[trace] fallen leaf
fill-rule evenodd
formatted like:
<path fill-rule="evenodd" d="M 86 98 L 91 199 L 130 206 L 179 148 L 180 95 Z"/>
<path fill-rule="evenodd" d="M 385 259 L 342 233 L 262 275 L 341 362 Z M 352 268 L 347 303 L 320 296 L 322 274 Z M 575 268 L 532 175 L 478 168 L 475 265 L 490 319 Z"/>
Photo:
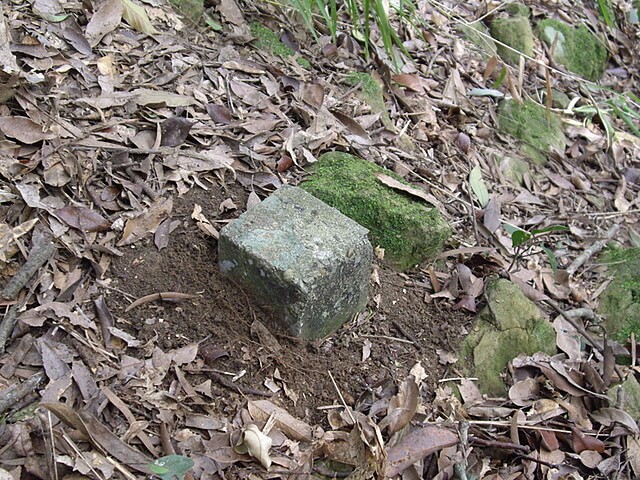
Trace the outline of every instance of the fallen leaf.
<path fill-rule="evenodd" d="M 36 123 L 27 117 L 13 116 L 10 117 L 4 116 L 0 118 L 0 131 L 9 137 L 14 138 L 22 143 L 33 144 L 45 140 L 50 140 L 55 138 L 58 136 L 51 132 L 45 132 L 42 126 Z"/>
<path fill-rule="evenodd" d="M 54 214 L 60 219 L 72 227 L 85 232 L 99 232 L 108 230 L 110 227 L 110 222 L 93 210 L 85 207 L 69 206 L 55 210 Z"/>
<path fill-rule="evenodd" d="M 159 199 L 147 209 L 135 217 L 128 220 L 125 226 L 121 240 L 117 243 L 117 247 L 131 244 L 138 240 L 155 231 L 164 219 L 170 215 L 173 207 L 173 202 L 171 197 L 164 199 Z"/>
<path fill-rule="evenodd" d="M 120 24 L 124 10 L 124 3 L 120 0 L 106 0 L 93 15 L 90 20 L 85 29 L 85 36 L 91 47 L 96 46 L 106 34 L 110 33 Z"/>
<path fill-rule="evenodd" d="M 380 182 L 393 189 L 402 191 L 427 202 L 438 208 L 441 208 L 441 204 L 435 197 L 421 189 L 408 185 L 399 181 L 394 178 L 380 172 L 376 172 L 375 175 L 380 181 Z"/>
<path fill-rule="evenodd" d="M 160 146 L 164 146 L 173 147 L 178 146 L 184 143 L 194 123 L 186 119 L 186 118 L 174 116 L 167 119 L 161 124 L 161 130 L 162 138 Z"/>
<path fill-rule="evenodd" d="M 458 444 L 458 436 L 450 431 L 445 429 L 433 426 L 427 426 L 418 428 L 402 438 L 398 444 L 387 449 L 387 456 L 384 471 L 384 478 L 392 478 L 402 473 L 406 468 L 433 453 L 446 447 L 452 446 Z"/>
<path fill-rule="evenodd" d="M 409 375 L 402 383 L 397 394 L 390 399 L 386 417 L 381 420 L 378 427 L 382 430 L 388 427 L 388 432 L 390 435 L 404 428 L 411 420 L 415 415 L 418 405 L 418 401 L 419 391 L 413 375 Z"/>
<path fill-rule="evenodd" d="M 265 423 L 272 415 L 275 420 L 275 425 L 287 435 L 295 440 L 303 441 L 310 444 L 313 438 L 313 429 L 306 423 L 301 421 L 290 415 L 287 411 L 267 400 L 258 400 L 256 401 L 249 401 L 247 407 L 253 419 L 258 422 L 264 421 Z"/>
<path fill-rule="evenodd" d="M 150 35 L 159 33 L 152 25 L 148 17 L 144 8 L 131 0 L 121 0 L 123 7 L 123 11 L 122 16 L 129 25 L 138 32 Z"/>

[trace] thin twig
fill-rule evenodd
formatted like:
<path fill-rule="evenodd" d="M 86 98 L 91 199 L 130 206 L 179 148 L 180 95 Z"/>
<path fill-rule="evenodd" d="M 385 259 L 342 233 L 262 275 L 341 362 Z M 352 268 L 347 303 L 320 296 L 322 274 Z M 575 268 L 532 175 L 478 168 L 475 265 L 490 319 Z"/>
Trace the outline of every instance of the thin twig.
<path fill-rule="evenodd" d="M 610 240 L 616 235 L 620 228 L 620 224 L 614 224 L 605 234 L 603 238 L 598 240 L 585 250 L 567 267 L 566 271 L 569 276 L 571 276 L 591 257 L 603 249 L 607 242 Z"/>
<path fill-rule="evenodd" d="M 41 371 L 36 373 L 20 384 L 12 388 L 6 389 L 0 397 L 0 415 L 1 415 L 20 400 L 31 393 L 45 380 L 46 376 L 45 371 Z"/>
<path fill-rule="evenodd" d="M 528 446 L 507 442 L 481 439 L 474 437 L 470 439 L 472 444 L 487 447 L 514 450 L 521 451 L 527 453 L 531 452 Z"/>
<path fill-rule="evenodd" d="M 56 250 L 56 245 L 52 240 L 47 238 L 38 244 L 34 245 L 26 261 L 19 270 L 10 280 L 0 295 L 4 300 L 15 300 L 22 288 L 26 286 L 29 281 L 39 269 L 42 266 L 49 260 Z"/>
<path fill-rule="evenodd" d="M 14 329 L 17 322 L 17 307 L 14 303 L 8 310 L 0 323 L 0 356 L 5 353 L 6 346 L 12 334 Z"/>

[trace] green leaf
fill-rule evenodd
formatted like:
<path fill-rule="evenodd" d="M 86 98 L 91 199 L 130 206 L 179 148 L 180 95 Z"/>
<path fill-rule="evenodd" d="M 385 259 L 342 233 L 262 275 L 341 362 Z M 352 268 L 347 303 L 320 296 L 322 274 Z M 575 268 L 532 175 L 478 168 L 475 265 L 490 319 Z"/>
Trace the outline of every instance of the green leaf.
<path fill-rule="evenodd" d="M 152 473 L 163 480 L 171 480 L 175 478 L 179 480 L 183 480 L 186 472 L 194 466 L 194 461 L 187 457 L 180 455 L 171 455 L 159 458 L 148 464 L 148 466 Z"/>
<path fill-rule="evenodd" d="M 532 236 L 530 233 L 523 230 L 515 230 L 511 235 L 512 245 L 514 248 L 520 246 L 532 238 Z"/>
<path fill-rule="evenodd" d="M 481 171 L 480 166 L 475 166 L 470 173 L 469 178 L 470 185 L 472 190 L 476 197 L 479 203 L 482 208 L 486 207 L 489 202 L 489 194 L 485 184 L 482 179 L 482 175 Z"/>
<path fill-rule="evenodd" d="M 562 225 L 553 225 L 540 229 L 534 229 L 529 232 L 533 235 L 537 235 L 545 233 L 553 232 L 558 231 L 568 231 L 569 227 Z"/>
<path fill-rule="evenodd" d="M 492 86 L 495 90 L 496 89 L 502 84 L 508 72 L 506 66 L 503 66 L 499 75 L 495 82 L 494 82 Z"/>
<path fill-rule="evenodd" d="M 608 0 L 598 0 L 598 3 L 601 14 L 606 24 L 609 28 L 613 28 L 616 26 L 615 21 L 615 17 Z"/>
<path fill-rule="evenodd" d="M 541 246 L 542 249 L 546 254 L 549 260 L 550 265 L 554 274 L 558 273 L 557 272 L 558 264 L 557 258 L 554 252 L 548 247 L 543 243 Z"/>
<path fill-rule="evenodd" d="M 148 17 L 144 8 L 138 5 L 131 0 L 120 0 L 124 8 L 123 13 L 123 17 L 130 26 L 141 33 L 148 34 L 155 34 L 159 33 L 152 25 Z"/>

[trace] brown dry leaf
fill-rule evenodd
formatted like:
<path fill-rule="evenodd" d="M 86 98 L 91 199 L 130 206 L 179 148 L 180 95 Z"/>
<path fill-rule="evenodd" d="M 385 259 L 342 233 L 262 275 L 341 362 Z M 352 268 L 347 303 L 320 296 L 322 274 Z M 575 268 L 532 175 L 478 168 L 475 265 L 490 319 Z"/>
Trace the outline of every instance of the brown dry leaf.
<path fill-rule="evenodd" d="M 581 336 L 577 331 L 574 326 L 567 321 L 561 314 L 553 322 L 553 326 L 556 332 L 556 343 L 559 349 L 565 352 L 568 356 L 570 360 L 579 360 L 582 358 L 581 343 Z"/>
<path fill-rule="evenodd" d="M 14 138 L 19 141 L 26 144 L 34 144 L 44 140 L 50 140 L 58 137 L 54 132 L 45 132 L 42 126 L 36 123 L 27 117 L 13 116 L 2 116 L 0 119 L 0 131 L 9 137 Z"/>
<path fill-rule="evenodd" d="M 421 189 L 405 184 L 385 174 L 376 171 L 375 175 L 380 181 L 380 182 L 393 189 L 402 191 L 411 195 L 419 198 L 429 203 L 437 208 L 441 209 L 442 205 L 435 197 Z"/>
<path fill-rule="evenodd" d="M 632 436 L 626 436 L 626 455 L 634 474 L 636 478 L 640 478 L 640 441 L 637 435 Z"/>
<path fill-rule="evenodd" d="M 139 472 L 146 474 L 152 474 L 147 465 L 151 462 L 150 458 L 126 444 L 121 440 L 104 425 L 89 413 L 78 411 L 62 403 L 41 403 L 40 405 L 53 413 L 68 426 L 76 429 L 84 435 L 89 441 L 89 442 L 102 451 L 105 451 L 127 466 Z"/>
<path fill-rule="evenodd" d="M 161 124 L 161 130 L 162 138 L 160 146 L 164 146 L 173 147 L 178 146 L 184 143 L 194 123 L 186 119 L 186 118 L 174 116 L 167 119 Z"/>
<path fill-rule="evenodd" d="M 611 426 L 614 422 L 624 426 L 636 435 L 640 433 L 636 421 L 626 412 L 622 410 L 614 408 L 602 408 L 591 413 L 590 416 L 596 421 L 605 426 Z"/>
<path fill-rule="evenodd" d="M 106 0 L 93 15 L 86 27 L 85 32 L 85 36 L 91 47 L 95 47 L 105 35 L 111 32 L 120 25 L 124 11 L 123 2 L 120 0 Z"/>
<path fill-rule="evenodd" d="M 411 420 L 416 412 L 418 404 L 419 390 L 413 375 L 409 375 L 402 383 L 399 388 L 398 394 L 394 396 L 390 399 L 387 415 L 379 424 L 379 429 L 384 430 L 387 426 L 389 435 L 390 435 L 404 428 Z"/>
<path fill-rule="evenodd" d="M 357 122 L 349 116 L 337 110 L 331 109 L 330 111 L 337 120 L 341 123 L 355 136 L 359 143 L 366 145 L 370 145 L 373 143 L 367 131 Z"/>
<path fill-rule="evenodd" d="M 411 465 L 431 454 L 446 447 L 452 446 L 458 444 L 458 436 L 450 431 L 445 429 L 433 426 L 428 426 L 416 429 L 407 435 L 396 445 L 387 449 L 387 458 L 384 471 L 384 478 L 391 478 L 402 473 L 407 468 Z"/>
<path fill-rule="evenodd" d="M 287 435 L 293 439 L 309 443 L 313 440 L 313 428 L 306 423 L 299 420 L 290 415 L 287 411 L 267 400 L 249 401 L 247 408 L 255 421 L 267 421 L 272 415 L 275 420 L 275 425 Z"/>
<path fill-rule="evenodd" d="M 425 93 L 424 85 L 420 76 L 416 74 L 396 74 L 391 77 L 393 81 L 402 86 L 414 91 L 418 93 Z"/>
<path fill-rule="evenodd" d="M 221 15 L 225 21 L 233 24 L 237 26 L 241 26 L 246 22 L 242 12 L 235 1 L 236 0 L 221 0 L 218 7 L 218 11 Z"/>
<path fill-rule="evenodd" d="M 625 177 L 621 176 L 619 183 L 616 189 L 614 200 L 614 204 L 616 208 L 620 212 L 624 212 L 628 211 L 631 206 L 631 203 L 625 199 L 625 195 L 627 188 L 627 183 Z"/>
<path fill-rule="evenodd" d="M 170 215 L 173 207 L 173 201 L 171 197 L 164 199 L 159 199 L 155 202 L 145 211 L 135 217 L 128 220 L 125 226 L 121 240 L 117 244 L 117 246 L 129 245 L 155 231 L 163 220 Z"/>
<path fill-rule="evenodd" d="M 228 125 L 232 122 L 232 117 L 231 113 L 227 107 L 223 105 L 207 103 L 205 106 L 205 108 L 208 114 L 214 122 L 220 123 Z"/>
<path fill-rule="evenodd" d="M 322 106 L 324 99 L 324 89 L 322 85 L 318 83 L 310 83 L 305 82 L 301 86 L 299 93 L 301 99 L 305 102 L 313 107 L 318 108 Z"/>
<path fill-rule="evenodd" d="M 72 227 L 85 232 L 99 232 L 108 230 L 110 227 L 110 222 L 93 210 L 85 207 L 68 206 L 60 209 L 55 210 L 54 214 L 60 219 Z"/>
<path fill-rule="evenodd" d="M 522 407 L 531 405 L 533 401 L 539 398 L 540 394 L 540 385 L 534 378 L 527 378 L 513 384 L 510 388 L 508 394 L 509 398 L 514 404 Z"/>
<path fill-rule="evenodd" d="M 584 451 L 589 450 L 602 453 L 605 449 L 605 446 L 603 442 L 596 438 L 585 434 L 577 428 L 572 426 L 571 428 L 572 432 L 572 447 L 575 453 L 579 454 Z"/>

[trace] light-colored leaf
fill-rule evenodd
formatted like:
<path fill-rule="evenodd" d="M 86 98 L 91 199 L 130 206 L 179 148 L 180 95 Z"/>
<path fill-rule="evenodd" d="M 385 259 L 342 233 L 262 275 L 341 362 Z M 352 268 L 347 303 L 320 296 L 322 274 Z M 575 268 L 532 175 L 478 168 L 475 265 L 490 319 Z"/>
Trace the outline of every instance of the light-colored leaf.
<path fill-rule="evenodd" d="M 469 181 L 471 188 L 479 203 L 482 208 L 485 208 L 489 202 L 489 194 L 485 184 L 482 178 L 482 174 L 480 166 L 476 165 L 471 171 L 469 175 Z"/>
<path fill-rule="evenodd" d="M 131 0 L 119 0 L 122 2 L 123 10 L 122 16 L 130 26 L 141 33 L 148 34 L 155 34 L 159 33 L 153 26 L 150 21 L 144 8 L 138 5 Z"/>
<path fill-rule="evenodd" d="M 123 6 L 120 0 L 107 0 L 93 15 L 88 23 L 84 33 L 87 40 L 92 47 L 96 46 L 104 36 L 114 30 L 121 22 L 123 11 Z"/>
<path fill-rule="evenodd" d="M 271 438 L 260 431 L 258 427 L 254 424 L 250 424 L 243 430 L 237 443 L 234 447 L 234 449 L 237 453 L 244 454 L 248 454 L 252 457 L 257 459 L 267 470 L 270 466 L 272 461 L 269 455 L 269 449 L 271 448 L 272 442 Z"/>

